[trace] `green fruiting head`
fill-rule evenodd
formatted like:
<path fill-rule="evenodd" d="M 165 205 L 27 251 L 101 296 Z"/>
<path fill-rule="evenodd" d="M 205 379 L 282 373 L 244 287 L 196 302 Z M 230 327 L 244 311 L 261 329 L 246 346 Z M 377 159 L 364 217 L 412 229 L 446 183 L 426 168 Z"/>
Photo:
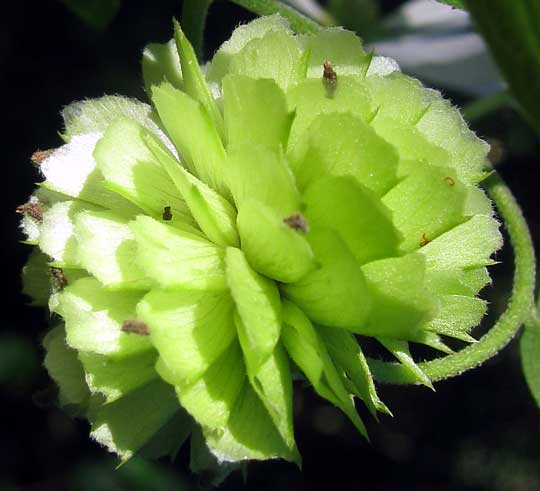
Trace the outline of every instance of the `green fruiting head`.
<path fill-rule="evenodd" d="M 202 71 L 192 49 L 177 23 L 173 43 L 148 46 L 142 63 L 145 83 L 152 105 L 116 96 L 72 104 L 64 111 L 66 144 L 43 157 L 40 167 L 45 179 L 27 206 L 20 208 L 28 241 L 38 246 L 25 269 L 26 291 L 56 314 L 54 328 L 46 338 L 46 366 L 60 387 L 60 403 L 76 407 L 91 420 L 93 436 L 125 459 L 150 446 L 159 454 L 173 453 L 194 427 L 201 431 L 209 451 L 221 461 L 277 458 L 299 461 L 293 430 L 291 365 L 295 365 L 318 394 L 342 409 L 362 434 L 368 435 L 353 403 L 360 398 L 372 413 L 390 411 L 379 399 L 357 335 L 374 337 L 421 384 L 431 387 L 431 382 L 409 354 L 409 343 L 419 343 L 448 354 L 444 336 L 471 343 L 470 330 L 480 322 L 487 305 L 476 296 L 490 280 L 486 268 L 502 242 L 489 200 L 476 185 L 486 176 L 487 145 L 470 132 L 457 110 L 435 92 L 399 72 L 394 62 L 367 54 L 355 34 L 338 28 L 295 37 L 281 17 L 271 16 L 238 28 Z"/>

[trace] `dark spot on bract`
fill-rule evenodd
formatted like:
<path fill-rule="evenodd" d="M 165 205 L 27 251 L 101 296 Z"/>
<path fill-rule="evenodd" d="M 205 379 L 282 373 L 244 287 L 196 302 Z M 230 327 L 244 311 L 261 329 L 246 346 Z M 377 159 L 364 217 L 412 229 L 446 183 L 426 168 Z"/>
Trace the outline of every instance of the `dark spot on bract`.
<path fill-rule="evenodd" d="M 122 331 L 126 333 L 148 336 L 150 334 L 148 325 L 142 321 L 136 320 L 127 320 L 123 322 Z"/>
<path fill-rule="evenodd" d="M 49 157 L 52 154 L 53 150 L 37 150 L 37 151 L 33 153 L 31 157 L 31 161 L 34 165 L 38 167 L 41 165 L 42 161 Z"/>
<path fill-rule="evenodd" d="M 283 219 L 284 223 L 294 230 L 304 232 L 302 233 L 307 233 L 309 229 L 308 225 L 304 217 L 299 213 L 295 213 L 288 217 Z"/>
<path fill-rule="evenodd" d="M 16 208 L 16 213 L 21 214 L 26 214 L 37 221 L 42 222 L 44 210 L 43 207 L 39 202 L 35 201 L 36 202 L 29 202 L 25 204 L 21 205 Z"/>
<path fill-rule="evenodd" d="M 323 65 L 323 83 L 326 89 L 328 97 L 333 97 L 337 84 L 337 75 L 329 61 L 325 61 Z"/>
<path fill-rule="evenodd" d="M 427 238 L 426 233 L 422 234 L 422 240 L 419 245 L 421 247 L 423 247 L 431 242 L 431 240 Z"/>
<path fill-rule="evenodd" d="M 337 81 L 337 75 L 329 61 L 325 61 L 323 65 L 323 78 L 327 81 L 332 83 L 336 83 Z"/>
<path fill-rule="evenodd" d="M 165 206 L 164 208 L 163 215 L 162 217 L 164 221 L 171 221 L 173 216 L 171 210 L 171 206 Z"/>
<path fill-rule="evenodd" d="M 62 290 L 67 286 L 68 282 L 66 277 L 62 269 L 54 267 L 50 267 L 50 273 L 52 278 L 53 290 Z"/>
<path fill-rule="evenodd" d="M 448 183 L 451 187 L 455 186 L 455 181 L 452 177 L 448 176 L 447 175 L 444 179 L 444 181 Z"/>

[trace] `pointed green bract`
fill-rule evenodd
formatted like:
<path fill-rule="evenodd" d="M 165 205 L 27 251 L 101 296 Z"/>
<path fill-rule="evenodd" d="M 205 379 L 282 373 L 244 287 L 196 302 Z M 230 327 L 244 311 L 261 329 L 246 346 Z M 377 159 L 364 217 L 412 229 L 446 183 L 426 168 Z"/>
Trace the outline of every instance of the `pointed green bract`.
<path fill-rule="evenodd" d="M 229 295 L 224 292 L 164 291 L 155 289 L 145 296 L 137 306 L 137 317 L 145 322 L 149 327 L 151 341 L 174 380 L 184 384 L 188 384 L 198 379 L 230 345 L 236 334 L 232 316 L 233 304 Z"/>
<path fill-rule="evenodd" d="M 145 336 L 124 333 L 122 329 L 123 321 L 136 319 L 135 306 L 141 297 L 141 293 L 124 291 L 112 292 L 104 289 L 102 285 L 95 279 L 89 277 L 79 279 L 51 298 L 50 305 L 51 310 L 62 316 L 66 324 L 67 342 L 69 346 L 80 351 L 87 351 L 120 359 L 144 351 L 151 349 L 150 340 Z"/>
<path fill-rule="evenodd" d="M 290 132 L 288 146 L 288 153 L 295 152 L 295 147 L 318 116 L 322 114 L 341 112 L 342 113 L 350 113 L 367 122 L 373 117 L 376 108 L 372 105 L 369 93 L 365 85 L 354 77 L 344 76 L 339 78 L 330 97 L 328 90 L 323 81 L 321 73 L 321 79 L 309 79 L 302 82 L 288 92 L 287 96 L 290 110 L 296 113 Z M 328 132 L 332 133 L 332 128 L 328 128 Z"/>
<path fill-rule="evenodd" d="M 103 138 L 99 141 L 94 152 L 95 158 L 108 186 L 138 206 L 148 214 L 159 220 L 163 215 L 165 207 L 169 205 L 172 216 L 172 222 L 192 223 L 191 215 L 184 201 L 179 197 L 173 182 L 146 145 L 144 139 L 148 132 L 135 122 L 129 119 L 122 118 L 115 121 L 106 131 Z"/>
<path fill-rule="evenodd" d="M 444 295 L 439 298 L 437 315 L 424 327 L 424 329 L 465 341 L 471 342 L 475 340 L 468 333 L 471 328 L 477 326 L 484 316 L 487 310 L 487 306 L 486 302 L 477 298 L 463 295 Z"/>
<path fill-rule="evenodd" d="M 307 35 L 303 38 L 304 42 L 304 47 L 309 53 L 309 66 L 307 74 L 309 78 L 318 78 L 322 76 L 324 62 L 330 62 L 338 77 L 342 75 L 357 75 L 363 77 L 368 69 L 370 57 L 364 52 L 361 40 L 353 32 L 345 30 L 339 27 L 327 28 L 313 35 Z"/>
<path fill-rule="evenodd" d="M 369 125 L 352 113 L 324 113 L 316 117 L 308 130 L 303 133 L 296 146 L 290 154 L 293 170 L 297 179 L 299 188 L 303 190 L 316 180 L 328 176 L 352 176 L 361 184 L 380 196 L 390 190 L 397 182 L 398 155 L 394 148 L 377 135 Z"/>
<path fill-rule="evenodd" d="M 231 74 L 248 76 L 253 79 L 273 79 L 282 90 L 286 91 L 300 82 L 305 75 L 305 69 L 302 62 L 302 52 L 294 36 L 282 30 L 268 32 L 263 37 L 254 39 L 247 43 L 239 53 L 230 60 L 229 70 Z"/>
<path fill-rule="evenodd" d="M 358 262 L 362 264 L 385 257 L 398 256 L 398 248 L 402 238 L 392 223 L 392 216 L 387 208 L 381 204 L 380 200 L 367 189 L 350 177 L 325 177 L 316 181 L 304 192 L 303 199 L 305 206 L 305 215 L 310 225 L 314 227 L 323 227 L 336 232 L 345 243 Z"/>
<path fill-rule="evenodd" d="M 281 308 L 279 292 L 275 283 L 260 275 L 251 268 L 244 254 L 240 249 L 232 248 L 227 248 L 225 260 L 226 266 L 227 282 L 239 316 L 245 329 L 240 335 L 244 352 L 251 360 L 250 364 L 255 372 L 265 362 L 272 353 L 279 339 L 281 328 Z"/>
<path fill-rule="evenodd" d="M 92 424 L 92 437 L 111 451 L 117 453 L 124 463 L 128 460 L 147 443 L 151 441 L 152 437 L 175 416 L 180 409 L 173 389 L 162 381 L 156 380 L 147 384 L 114 402 L 92 408 L 89 414 L 89 418 Z"/>
<path fill-rule="evenodd" d="M 224 136 L 223 119 L 215 101 L 207 85 L 203 74 L 198 63 L 196 55 L 194 50 L 182 31 L 178 22 L 174 21 L 174 37 L 182 69 L 183 77 L 183 89 L 187 94 L 200 102 L 205 108 L 211 117 L 218 132 L 222 137 Z"/>
<path fill-rule="evenodd" d="M 445 295 L 456 295 L 475 296 L 487 285 L 491 282 L 488 271 L 486 267 L 462 269 L 458 267 L 455 269 L 445 269 L 441 270 L 435 269 L 430 269 L 426 271 L 425 282 L 427 288 L 434 293 Z"/>
<path fill-rule="evenodd" d="M 243 144 L 228 149 L 227 178 L 237 209 L 241 207 L 243 202 L 247 199 L 253 199 L 271 207 L 277 212 L 282 214 L 284 218 L 300 210 L 300 197 L 296 187 L 294 177 L 282 152 L 278 150 L 273 150 L 260 145 Z"/>
<path fill-rule="evenodd" d="M 491 255 L 502 246 L 502 239 L 499 229 L 499 224 L 491 217 L 479 215 L 471 218 L 464 223 L 455 227 L 421 248 L 420 252 L 426 256 L 426 266 L 428 270 L 443 270 L 459 268 L 481 267 L 492 264 Z"/>
<path fill-rule="evenodd" d="M 370 125 L 380 137 L 393 146 L 400 158 L 397 173 L 399 178 L 405 177 L 412 173 L 419 167 L 426 165 L 449 168 L 450 156 L 448 152 L 439 146 L 429 142 L 421 132 L 415 127 L 397 120 L 392 119 L 377 112 Z"/>
<path fill-rule="evenodd" d="M 464 221 L 464 206 L 466 198 L 466 190 L 451 169 L 424 166 L 420 166 L 383 197 L 383 202 L 392 212 L 394 224 L 404 237 L 400 247 L 403 252 L 410 252 L 424 246 L 430 241 Z"/>
<path fill-rule="evenodd" d="M 137 244 L 137 252 L 136 257 L 137 263 L 149 278 L 153 279 L 164 288 L 179 288 L 220 290 L 226 288 L 224 265 L 224 249 L 213 244 L 201 236 L 159 222 L 149 217 L 140 215 L 135 221 L 129 222 Z"/>
<path fill-rule="evenodd" d="M 287 446 L 291 449 L 296 449 L 294 438 L 292 420 L 292 383 L 288 361 L 286 353 L 281 345 L 277 344 L 270 356 L 261 364 L 257 355 L 252 352 L 252 345 L 249 338 L 252 333 L 250 328 L 244 324 L 240 316 L 236 313 L 235 320 L 239 339 L 243 352 L 249 380 L 253 388 L 270 415 L 273 422 Z"/>
<path fill-rule="evenodd" d="M 339 373 L 329 356 L 325 347 L 311 323 L 302 311 L 292 303 L 285 301 L 283 305 L 284 316 L 283 335 L 283 342 L 292 358 L 306 376 L 317 392 L 323 397 L 342 409 L 361 433 L 367 438 L 367 433 L 363 423 L 356 412 L 351 396 L 347 393 L 344 383 L 344 379 Z"/>
<path fill-rule="evenodd" d="M 490 146 L 478 138 L 467 126 L 457 108 L 452 107 L 450 103 L 437 95 L 432 99 L 428 109 L 416 126 L 429 141 L 445 149 L 451 156 L 450 164 L 462 180 L 467 183 L 477 183 L 487 176 L 487 154 Z"/>
<path fill-rule="evenodd" d="M 288 112 L 286 99 L 284 93 L 273 80 L 265 79 L 253 79 L 246 76 L 234 75 L 229 75 L 223 79 L 223 99 L 225 122 L 229 146 L 244 143 L 259 144 L 276 148 L 280 146 L 286 148 L 292 118 L 292 114 Z"/>
<path fill-rule="evenodd" d="M 234 341 L 197 381 L 189 384 L 176 384 L 176 393 L 181 404 L 203 428 L 207 428 L 219 432 L 223 431 L 231 416 L 239 394 L 247 379 L 241 351 L 237 341 Z M 157 369 L 161 376 L 170 382 L 173 377 L 164 363 L 158 362 Z"/>
<path fill-rule="evenodd" d="M 96 205 L 127 214 L 133 214 L 140 210 L 123 197 L 105 187 L 103 176 L 97 167 L 93 155 L 96 144 L 101 137 L 101 133 L 88 133 L 74 136 L 68 144 L 62 146 L 51 153 L 40 165 L 40 169 L 46 179 L 41 185 L 45 188 L 72 198 L 77 198 Z"/>
<path fill-rule="evenodd" d="M 147 104 L 145 104 L 135 99 L 119 96 L 105 96 L 100 98 L 81 101 L 73 103 L 64 108 L 62 112 L 65 128 L 63 137 L 69 142 L 73 137 L 80 135 L 96 133 L 103 133 L 112 122 L 121 117 L 132 119 L 140 124 L 148 130 L 158 135 L 162 135 L 157 124 L 153 119 L 152 108 Z"/>
<path fill-rule="evenodd" d="M 311 319 L 317 323 L 354 330 L 362 327 L 371 309 L 371 295 L 366 284 L 364 275 L 357 261 L 338 234 L 328 229 L 312 229 L 307 236 L 309 242 L 314 252 L 318 267 L 298 281 L 294 283 L 283 285 L 282 290 L 285 296 L 298 305 Z"/>
<path fill-rule="evenodd" d="M 119 360 L 102 355 L 88 352 L 80 352 L 79 357 L 86 375 L 86 381 L 92 393 L 104 394 L 106 404 L 117 400 L 158 377 L 154 367 L 158 355 L 153 349 L 144 352 Z"/>
<path fill-rule="evenodd" d="M 391 413 L 384 403 L 378 397 L 372 376 L 365 357 L 359 344 L 351 333 L 342 329 L 335 329 L 319 326 L 317 330 L 325 345 L 329 354 L 337 368 L 344 372 L 350 381 L 354 389 L 354 393 L 363 400 L 372 415 L 376 417 L 377 410 L 391 415 Z"/>
<path fill-rule="evenodd" d="M 267 411 L 250 384 L 246 381 L 238 397 L 227 426 L 221 431 L 214 431 L 209 428 L 203 428 L 204 433 L 208 447 L 220 462 L 226 462 L 248 460 L 263 460 L 275 458 L 283 458 L 290 461 L 299 461 L 299 457 L 296 451 L 291 451 L 280 436 Z"/>
<path fill-rule="evenodd" d="M 404 341 L 396 339 L 381 337 L 377 337 L 378 341 L 399 360 L 399 361 L 412 375 L 416 381 L 416 383 L 423 385 L 434 390 L 431 382 L 427 376 L 415 362 L 410 353 L 408 343 Z"/>
<path fill-rule="evenodd" d="M 76 405 L 84 408 L 89 400 L 90 394 L 88 387 L 85 381 L 85 372 L 77 356 L 77 352 L 66 344 L 66 334 L 63 325 L 58 325 L 49 331 L 43 340 L 43 345 L 46 351 L 44 365 L 49 375 L 57 384 L 59 388 L 59 402 L 61 406 Z"/>
<path fill-rule="evenodd" d="M 154 139 L 147 138 L 146 143 L 154 155 L 159 161 L 177 188 L 201 230 L 216 244 L 224 246 L 235 246 L 239 245 L 238 235 L 235 224 L 235 211 L 232 205 L 224 198 L 204 183 L 199 180 L 182 167 L 167 150 Z"/>
<path fill-rule="evenodd" d="M 464 208 L 464 213 L 466 216 L 483 215 L 493 217 L 494 213 L 493 204 L 484 191 L 480 188 L 470 184 L 467 188 L 467 196 Z"/>
<path fill-rule="evenodd" d="M 285 283 L 289 283 L 297 281 L 317 267 L 312 249 L 302 230 L 296 230 L 285 223 L 286 217 L 279 216 L 269 207 L 257 201 L 246 199 L 239 208 L 237 222 L 241 240 L 242 249 L 251 266 L 258 272 L 275 280 Z"/>
<path fill-rule="evenodd" d="M 221 83 L 222 78 L 229 72 L 229 66 L 232 60 L 250 41 L 264 37 L 269 32 L 273 32 L 282 31 L 291 32 L 287 21 L 282 17 L 278 15 L 273 15 L 258 18 L 247 24 L 238 26 L 232 34 L 230 39 L 224 43 L 215 54 L 208 68 L 207 77 L 208 80 Z"/>
<path fill-rule="evenodd" d="M 151 95 L 152 86 L 157 86 L 164 82 L 168 82 L 178 89 L 183 90 L 183 83 L 182 70 L 175 41 L 172 39 L 168 42 L 163 44 L 153 43 L 146 46 L 143 52 L 142 63 L 142 73 L 146 91 L 149 96 Z"/>
<path fill-rule="evenodd" d="M 152 100 L 164 125 L 182 160 L 190 171 L 216 191 L 227 197 L 227 190 L 224 181 L 225 152 L 218 132 L 207 110 L 202 104 L 183 92 L 176 89 L 167 82 L 152 89 Z"/>
<path fill-rule="evenodd" d="M 41 231 L 39 241 L 39 246 L 42 251 L 51 257 L 55 264 L 76 267 L 81 265 L 78 249 L 78 245 L 74 230 L 77 217 L 79 213 L 85 210 L 95 210 L 100 208 L 78 201 L 65 201 L 54 204 L 44 215 L 41 227 Z"/>
<path fill-rule="evenodd" d="M 369 90 L 374 105 L 378 108 L 374 122 L 380 119 L 390 119 L 408 126 L 414 126 L 423 116 L 429 108 L 432 97 L 441 97 L 434 91 L 428 92 L 422 85 L 420 81 L 399 72 L 394 72 L 384 76 L 370 76 L 365 79 L 365 83 Z M 429 98 L 428 93 L 434 95 Z"/>
<path fill-rule="evenodd" d="M 425 268 L 425 258 L 419 254 L 410 254 L 402 257 L 383 259 L 366 264 L 362 268 L 373 303 L 371 313 L 366 323 L 354 332 L 375 336 L 394 337 L 400 339 L 409 339 L 420 328 L 420 324 L 432 318 L 435 314 L 437 306 L 435 297 L 425 288 L 423 280 Z"/>
<path fill-rule="evenodd" d="M 410 341 L 418 344 L 422 344 L 447 355 L 453 354 L 454 352 L 443 340 L 443 338 L 436 333 L 424 330 L 420 330 L 410 336 L 409 342 Z M 467 339 L 466 341 L 471 341 L 471 339 Z"/>
<path fill-rule="evenodd" d="M 138 265 L 136 261 L 136 255 L 137 245 L 127 220 L 119 217 L 115 214 L 110 212 L 103 212 L 83 211 L 77 215 L 74 232 L 78 245 L 77 250 L 81 265 L 105 286 L 112 289 L 121 289 L 146 290 L 151 288 L 152 282 Z"/>

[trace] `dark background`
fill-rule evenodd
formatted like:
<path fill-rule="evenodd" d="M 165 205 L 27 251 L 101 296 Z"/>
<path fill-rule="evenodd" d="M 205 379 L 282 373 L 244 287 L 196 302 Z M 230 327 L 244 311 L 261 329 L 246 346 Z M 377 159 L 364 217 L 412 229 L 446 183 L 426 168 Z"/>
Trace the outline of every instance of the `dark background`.
<path fill-rule="evenodd" d="M 196 490 L 197 479 L 189 474 L 187 449 L 182 450 L 175 463 L 134 460 L 116 471 L 117 460 L 88 437 L 89 428 L 85 421 L 73 420 L 46 401 L 51 382 L 41 365 L 43 354 L 40 345 L 47 322 L 45 312 L 26 306 L 27 299 L 21 294 L 19 273 L 30 250 L 22 244 L 15 207 L 25 201 L 39 177 L 28 159 L 35 150 L 55 147 L 61 143 L 56 131 L 61 128 L 60 109 L 74 100 L 116 93 L 145 98 L 139 73 L 139 58 L 145 43 L 170 39 L 172 15 L 180 16 L 180 0 L 127 0 L 113 23 L 101 33 L 85 25 L 58 1 L 16 0 L 1 5 L 0 24 L 0 147 L 2 218 L 2 303 L 4 311 L 0 339 L 0 491 L 29 490 Z M 395 414 L 394 418 L 383 416 L 379 425 L 362 410 L 373 443 L 367 445 L 344 416 L 305 390 L 295 395 L 297 441 L 304 460 L 303 472 L 286 462 L 251 463 L 245 485 L 239 472 L 230 476 L 222 489 L 303 490 L 336 487 L 347 490 L 468 490 L 527 491 L 540 490 L 540 413 L 530 396 L 521 372 L 516 341 L 503 352 L 480 368 L 458 378 L 436 384 L 436 393 L 420 388 L 380 387 L 381 397 Z M 484 118 L 475 128 L 481 136 L 499 140 L 507 150 L 499 169 L 516 194 L 528 216 L 536 245 L 540 239 L 538 197 L 540 148 L 533 134 L 513 111 L 503 110 Z M 252 18 L 247 12 L 221 1 L 212 8 L 207 29 L 207 57 L 211 54 L 239 22 Z M 496 314 L 502 310 L 511 279 L 512 263 L 508 250 L 498 255 L 503 264 L 493 268 L 496 285 L 485 292 Z M 381 2 L 384 13 L 401 2 Z M 469 102 L 456 94 L 446 94 L 459 104 Z"/>

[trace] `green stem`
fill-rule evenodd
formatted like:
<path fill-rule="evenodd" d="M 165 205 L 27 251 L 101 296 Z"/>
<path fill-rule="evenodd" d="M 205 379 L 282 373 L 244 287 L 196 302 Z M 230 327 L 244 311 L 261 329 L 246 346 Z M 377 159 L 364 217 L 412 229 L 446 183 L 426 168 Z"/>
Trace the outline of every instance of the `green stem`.
<path fill-rule="evenodd" d="M 199 60 L 203 60 L 204 36 L 204 31 L 208 10 L 213 1 L 214 0 L 184 0 L 182 10 L 182 28 L 195 50 L 197 56 Z"/>
<path fill-rule="evenodd" d="M 269 15 L 277 13 L 279 14 L 289 21 L 292 29 L 298 33 L 312 33 L 317 32 L 322 28 L 318 24 L 291 7 L 287 6 L 276 0 L 229 0 L 232 2 L 258 15 Z"/>
<path fill-rule="evenodd" d="M 495 94 L 482 98 L 471 103 L 464 107 L 463 112 L 464 118 L 470 123 L 477 121 L 491 113 L 503 107 L 511 106 L 514 102 L 512 96 L 505 90 Z"/>
<path fill-rule="evenodd" d="M 432 382 L 458 375 L 479 365 L 496 354 L 512 339 L 520 327 L 529 317 L 534 304 L 535 275 L 536 271 L 534 251 L 528 227 L 520 208 L 511 192 L 498 175 L 494 173 L 485 182 L 485 188 L 494 201 L 507 229 L 514 252 L 515 269 L 511 296 L 507 309 L 500 317 L 494 326 L 479 341 L 452 355 L 418 364 Z M 375 377 L 379 381 L 384 383 L 403 384 L 416 383 L 408 372 L 399 364 L 370 359 L 369 363 Z"/>

